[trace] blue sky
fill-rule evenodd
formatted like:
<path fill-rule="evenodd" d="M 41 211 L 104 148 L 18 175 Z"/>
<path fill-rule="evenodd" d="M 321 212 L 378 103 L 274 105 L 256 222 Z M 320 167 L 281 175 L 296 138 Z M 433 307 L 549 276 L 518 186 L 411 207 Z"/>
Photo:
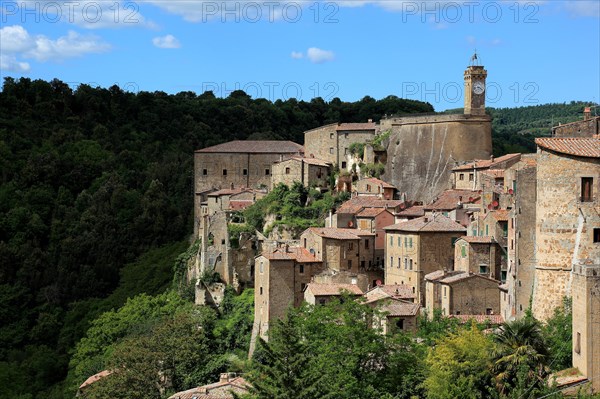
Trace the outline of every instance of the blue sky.
<path fill-rule="evenodd" d="M 409 1 L 405 0 L 285 1 L 175 1 L 163 0 L 141 1 L 2 1 L 0 20 L 0 73 L 5 76 L 63 80 L 74 86 L 82 83 L 107 87 L 115 84 L 128 91 L 202 92 L 209 89 L 219 96 L 227 96 L 232 90 L 243 89 L 252 96 L 273 100 L 292 97 L 308 100 L 318 95 L 329 101 L 336 96 L 345 101 L 356 101 L 367 95 L 379 99 L 391 94 L 431 102 L 437 111 L 462 106 L 462 75 L 475 48 L 488 72 L 487 105 L 497 107 L 510 107 L 576 100 L 600 102 L 600 1 Z"/>

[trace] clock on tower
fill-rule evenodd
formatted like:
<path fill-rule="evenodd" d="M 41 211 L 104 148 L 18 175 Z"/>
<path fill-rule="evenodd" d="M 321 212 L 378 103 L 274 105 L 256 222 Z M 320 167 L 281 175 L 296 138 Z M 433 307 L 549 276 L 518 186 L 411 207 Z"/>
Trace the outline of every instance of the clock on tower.
<path fill-rule="evenodd" d="M 479 60 L 476 52 L 471 58 L 471 64 L 464 72 L 465 89 L 464 96 L 465 101 L 464 106 L 464 113 L 470 115 L 485 115 L 485 97 L 487 72 L 483 66 L 479 65 Z"/>

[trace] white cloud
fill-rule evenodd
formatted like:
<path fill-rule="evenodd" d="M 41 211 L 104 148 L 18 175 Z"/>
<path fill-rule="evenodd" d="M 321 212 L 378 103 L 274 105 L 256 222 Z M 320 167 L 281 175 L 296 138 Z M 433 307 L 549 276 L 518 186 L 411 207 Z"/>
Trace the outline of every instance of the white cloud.
<path fill-rule="evenodd" d="M 176 38 L 172 35 L 168 34 L 168 35 L 161 37 L 156 37 L 152 39 L 154 46 L 164 49 L 173 49 L 180 48 L 181 44 L 177 38 Z"/>
<path fill-rule="evenodd" d="M 91 53 L 101 53 L 109 50 L 110 46 L 99 38 L 93 35 L 82 35 L 73 31 L 69 31 L 66 36 L 62 36 L 55 40 L 51 39 L 44 35 L 39 35 L 31 36 L 22 26 L 16 25 L 4 27 L 0 29 L 0 55 L 2 58 L 1 69 L 23 72 L 30 71 L 30 65 L 26 62 L 20 61 L 19 58 L 32 59 L 40 62 L 53 61 L 60 61 L 66 59 L 80 56 Z"/>
<path fill-rule="evenodd" d="M 333 52 L 328 50 L 324 50 L 314 47 L 312 47 L 307 50 L 307 57 L 311 62 L 316 63 L 322 63 L 332 61 L 334 60 L 335 56 Z"/>
<path fill-rule="evenodd" d="M 26 73 L 30 71 L 30 67 L 29 63 L 25 62 L 18 61 L 15 56 L 7 54 L 0 54 L 0 70 L 4 70 L 9 71 L 21 73 Z"/>
<path fill-rule="evenodd" d="M 291 58 L 296 59 L 300 59 L 304 58 L 304 54 L 301 52 L 292 51 L 291 56 Z"/>
<path fill-rule="evenodd" d="M 577 17 L 591 17 L 600 18 L 600 4 L 597 0 L 591 1 L 583 0 L 578 1 L 571 1 L 566 3 L 565 6 L 568 11 L 572 16 Z"/>

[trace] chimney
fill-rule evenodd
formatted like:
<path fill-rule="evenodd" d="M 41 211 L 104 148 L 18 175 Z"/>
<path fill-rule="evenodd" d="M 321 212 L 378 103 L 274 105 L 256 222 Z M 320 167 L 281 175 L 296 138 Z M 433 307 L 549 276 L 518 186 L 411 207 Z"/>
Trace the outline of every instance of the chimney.
<path fill-rule="evenodd" d="M 220 378 L 219 382 L 221 383 L 224 383 L 229 382 L 229 374 L 227 373 L 222 373 L 220 374 Z"/>
<path fill-rule="evenodd" d="M 231 190 L 235 189 L 234 188 L 234 184 L 233 181 L 230 185 Z"/>
<path fill-rule="evenodd" d="M 429 219 L 426 215 L 424 218 L 424 222 L 426 223 L 430 220 Z"/>
<path fill-rule="evenodd" d="M 289 251 L 289 244 L 285 244 L 284 249 L 285 249 L 285 253 L 288 253 Z"/>
<path fill-rule="evenodd" d="M 491 162 L 494 162 L 494 157 L 492 154 L 490 157 Z"/>
<path fill-rule="evenodd" d="M 584 110 L 584 120 L 587 120 L 591 118 L 591 108 L 589 107 L 585 107 Z"/>
<path fill-rule="evenodd" d="M 372 123 L 374 121 L 372 119 L 368 119 L 368 123 Z"/>

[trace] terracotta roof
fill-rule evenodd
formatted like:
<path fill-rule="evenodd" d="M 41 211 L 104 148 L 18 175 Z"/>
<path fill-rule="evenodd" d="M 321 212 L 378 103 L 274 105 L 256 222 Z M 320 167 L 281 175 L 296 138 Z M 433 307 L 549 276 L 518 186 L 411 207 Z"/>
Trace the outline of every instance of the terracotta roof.
<path fill-rule="evenodd" d="M 412 299 L 416 298 L 416 294 L 412 292 L 412 287 L 404 284 L 391 284 L 387 285 L 382 285 L 376 286 L 371 289 L 365 293 L 366 303 L 369 303 L 380 300 L 384 298 L 405 299 Z"/>
<path fill-rule="evenodd" d="M 462 273 L 464 272 L 456 271 L 452 271 L 438 270 L 433 272 L 432 272 L 425 275 L 423 279 L 434 282 L 446 277 L 451 276 Z"/>
<path fill-rule="evenodd" d="M 396 216 L 417 217 L 424 216 L 425 213 L 424 206 L 420 205 L 416 206 L 413 206 L 400 212 L 396 213 Z"/>
<path fill-rule="evenodd" d="M 436 216 L 421 217 L 383 228 L 384 230 L 389 231 L 427 232 L 465 232 L 466 228 L 458 223 L 443 215 L 434 215 Z"/>
<path fill-rule="evenodd" d="M 489 322 L 495 325 L 499 325 L 504 323 L 504 318 L 499 314 L 492 315 L 451 315 L 445 316 L 449 318 L 454 318 L 458 319 L 461 324 L 467 323 L 468 321 L 473 320 L 478 323 L 482 323 Z"/>
<path fill-rule="evenodd" d="M 382 213 L 383 212 L 388 212 L 390 211 L 384 208 L 365 208 L 356 214 L 357 219 L 358 218 L 363 217 L 375 217 Z"/>
<path fill-rule="evenodd" d="M 522 155 L 519 153 L 515 153 L 511 154 L 507 154 L 500 157 L 486 160 L 476 160 L 472 162 L 462 165 L 456 167 L 451 170 L 456 171 L 465 170 L 482 169 L 488 169 L 486 168 L 494 169 L 494 167 L 503 162 L 509 160 L 513 158 L 519 157 Z"/>
<path fill-rule="evenodd" d="M 336 128 L 337 131 L 347 131 L 368 130 L 375 130 L 377 125 L 373 122 L 368 122 L 370 123 L 340 123 Z"/>
<path fill-rule="evenodd" d="M 337 239 L 342 240 L 358 240 L 362 236 L 374 236 L 375 234 L 363 230 L 355 229 L 351 229 L 328 227 L 314 227 L 307 229 L 315 234 L 325 238 Z"/>
<path fill-rule="evenodd" d="M 84 381 L 79 387 L 79 389 L 82 389 L 86 387 L 111 374 L 113 372 L 108 370 L 104 370 L 100 372 L 91 376 Z"/>
<path fill-rule="evenodd" d="M 329 167 L 332 165 L 331 162 L 315 158 L 308 158 L 294 157 L 292 158 L 299 161 L 301 160 L 308 164 L 319 166 Z"/>
<path fill-rule="evenodd" d="M 387 313 L 386 317 L 402 317 L 415 316 L 419 313 L 420 307 L 419 303 L 415 303 L 398 299 L 387 299 L 381 300 L 382 304 L 380 311 Z"/>
<path fill-rule="evenodd" d="M 449 189 L 451 190 L 446 190 L 439 195 L 437 199 L 430 204 L 424 207 L 425 210 L 434 210 L 443 211 L 452 210 L 457 208 L 459 202 L 466 204 L 473 203 L 480 198 L 480 194 L 477 191 L 467 190 Z"/>
<path fill-rule="evenodd" d="M 594 158 L 600 158 L 600 139 L 596 138 L 557 138 L 536 138 L 535 142 L 539 147 L 556 152 L 576 156 Z"/>
<path fill-rule="evenodd" d="M 239 395 L 242 394 L 247 393 L 250 385 L 243 377 L 238 377 L 224 382 L 219 382 L 203 386 L 180 392 L 172 395 L 167 399 L 233 399 L 232 391 Z"/>
<path fill-rule="evenodd" d="M 320 261 L 312 254 L 306 249 L 302 247 L 288 247 L 287 252 L 285 248 L 277 248 L 272 251 L 263 252 L 261 255 L 270 260 L 294 260 L 300 263 L 319 263 Z"/>
<path fill-rule="evenodd" d="M 347 291 L 355 295 L 363 295 L 362 291 L 357 285 L 353 284 L 329 283 L 330 284 L 316 283 L 313 282 L 308 284 L 306 288 L 307 291 L 311 291 L 313 295 L 318 296 L 332 296 L 341 295 L 343 291 Z"/>
<path fill-rule="evenodd" d="M 508 221 L 509 219 L 509 210 L 500 209 L 498 210 L 492 211 L 490 212 L 495 219 L 500 222 L 501 221 Z"/>
<path fill-rule="evenodd" d="M 460 237 L 460 239 L 472 244 L 490 244 L 495 243 L 494 237 L 490 236 L 462 236 L 464 237 Z"/>
<path fill-rule="evenodd" d="M 358 182 L 357 183 L 364 181 L 373 183 L 373 184 L 382 186 L 384 188 L 393 188 L 395 189 L 396 187 L 382 180 L 375 178 L 365 178 L 367 179 L 362 179 Z"/>
<path fill-rule="evenodd" d="M 337 213 L 350 214 L 356 214 L 364 208 L 395 208 L 400 206 L 406 202 L 399 200 L 385 200 L 379 199 L 374 196 L 357 196 L 343 203 L 337 211 Z"/>
<path fill-rule="evenodd" d="M 241 210 L 245 209 L 255 203 L 254 202 L 253 200 L 231 200 L 229 203 L 229 209 L 232 210 Z"/>
<path fill-rule="evenodd" d="M 226 188 L 228 189 L 223 189 L 209 193 L 207 197 L 217 197 L 221 196 L 238 194 L 244 192 L 248 192 L 252 191 L 252 189 L 241 187 L 237 188 L 233 188 L 233 189 Z"/>
<path fill-rule="evenodd" d="M 472 278 L 481 278 L 498 283 L 499 286 L 500 282 L 498 281 L 482 275 L 470 273 L 462 272 L 461 272 L 454 275 L 448 276 L 438 280 L 440 283 L 447 284 L 451 284 L 462 281 Z"/>
<path fill-rule="evenodd" d="M 229 142 L 202 149 L 196 151 L 196 153 L 260 153 L 289 154 L 303 152 L 303 146 L 292 141 L 276 140 L 255 141 L 247 140 L 243 141 L 239 140 Z"/>

